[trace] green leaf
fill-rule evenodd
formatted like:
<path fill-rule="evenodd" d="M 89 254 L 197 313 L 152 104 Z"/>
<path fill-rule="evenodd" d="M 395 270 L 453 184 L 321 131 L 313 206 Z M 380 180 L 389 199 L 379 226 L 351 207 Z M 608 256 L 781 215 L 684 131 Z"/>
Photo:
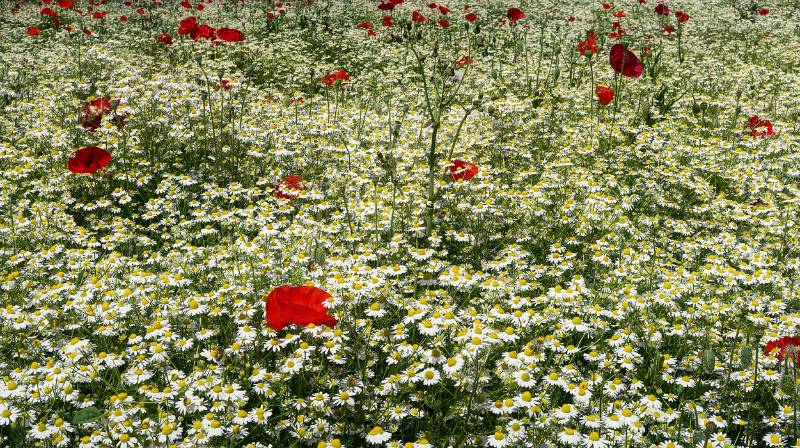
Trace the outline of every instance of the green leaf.
<path fill-rule="evenodd" d="M 90 423 L 98 420 L 101 418 L 102 414 L 100 410 L 93 406 L 84 408 L 76 412 L 73 416 L 72 423 L 78 425 L 86 423 Z"/>

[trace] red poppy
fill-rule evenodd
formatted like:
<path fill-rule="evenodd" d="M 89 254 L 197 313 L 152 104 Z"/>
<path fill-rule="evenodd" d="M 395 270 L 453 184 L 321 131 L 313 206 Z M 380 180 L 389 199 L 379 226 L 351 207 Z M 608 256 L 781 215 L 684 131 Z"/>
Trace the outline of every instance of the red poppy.
<path fill-rule="evenodd" d="M 750 117 L 746 128 L 751 130 L 751 136 L 757 137 L 764 136 L 769 136 L 774 134 L 773 125 L 769 120 L 764 120 L 760 119 L 756 114 Z"/>
<path fill-rule="evenodd" d="M 205 24 L 199 25 L 190 32 L 190 36 L 195 42 L 201 39 L 205 39 L 214 40 L 216 37 L 216 30 L 212 27 Z"/>
<path fill-rule="evenodd" d="M 512 22 L 510 23 L 515 23 L 520 20 L 526 17 L 525 16 L 524 12 L 520 9 L 515 7 L 511 7 L 507 12 L 507 18 Z"/>
<path fill-rule="evenodd" d="M 670 15 L 669 14 L 669 10 L 668 6 L 662 3 L 659 3 L 655 8 L 654 12 L 659 15 L 666 16 Z"/>
<path fill-rule="evenodd" d="M 59 7 L 63 9 L 71 9 L 73 8 L 75 3 L 74 0 L 60 0 L 55 4 Z"/>
<path fill-rule="evenodd" d="M 294 286 L 283 285 L 272 290 L 266 299 L 265 309 L 267 325 L 278 332 L 291 324 L 305 326 L 312 324 L 332 327 L 337 323 L 336 319 L 329 315 L 325 302 L 331 295 L 322 289 L 311 286 Z"/>
<path fill-rule="evenodd" d="M 622 18 L 626 17 L 625 11 L 621 10 L 613 13 L 613 16 L 617 18 Z"/>
<path fill-rule="evenodd" d="M 304 188 L 302 183 L 303 179 L 298 176 L 289 176 L 276 186 L 273 192 L 274 197 L 286 199 L 297 199 L 300 195 L 300 193 Z"/>
<path fill-rule="evenodd" d="M 170 45 L 173 41 L 171 34 L 167 33 L 164 33 L 154 36 L 154 39 L 166 45 Z"/>
<path fill-rule="evenodd" d="M 466 180 L 472 179 L 479 171 L 478 166 L 470 162 L 457 159 L 454 159 L 449 168 L 449 176 L 453 181 Z"/>
<path fill-rule="evenodd" d="M 465 15 L 465 20 L 466 20 L 471 23 L 476 21 L 478 17 L 477 14 L 473 13 L 469 13 Z"/>
<path fill-rule="evenodd" d="M 80 148 L 68 161 L 68 169 L 74 173 L 93 173 L 106 166 L 111 159 L 111 155 L 107 151 L 95 146 Z"/>
<path fill-rule="evenodd" d="M 186 0 L 185 0 L 180 3 L 180 4 L 183 8 L 190 9 L 192 8 L 192 5 Z"/>
<path fill-rule="evenodd" d="M 438 8 L 440 13 L 443 15 L 447 15 L 449 12 L 449 8 L 440 5 Z"/>
<path fill-rule="evenodd" d="M 572 23 L 576 20 L 575 16 L 569 16 L 567 19 L 568 23 Z"/>
<path fill-rule="evenodd" d="M 769 10 L 767 8 L 763 8 L 759 10 L 759 14 L 762 16 L 765 16 L 769 14 Z"/>
<path fill-rule="evenodd" d="M 125 23 L 129 21 L 128 17 L 123 15 L 124 16 L 120 16 L 119 19 L 120 22 Z"/>
<path fill-rule="evenodd" d="M 597 85 L 595 91 L 598 101 L 602 105 L 608 105 L 613 101 L 615 93 L 612 89 L 601 85 Z"/>
<path fill-rule="evenodd" d="M 800 336 L 785 336 L 775 340 L 771 341 L 766 344 L 764 351 L 765 357 L 778 348 L 777 358 L 779 362 L 782 362 L 785 355 L 790 347 L 796 347 L 800 346 Z M 800 366 L 800 356 L 795 356 L 795 362 L 797 366 Z"/>
<path fill-rule="evenodd" d="M 612 9 L 611 8 L 611 5 L 608 3 L 606 2 L 602 4 L 603 9 L 608 10 Z"/>
<path fill-rule="evenodd" d="M 30 36 L 37 36 L 41 35 L 42 31 L 39 28 L 35 27 L 30 27 L 26 30 L 26 34 L 27 34 Z"/>
<path fill-rule="evenodd" d="M 428 6 L 428 8 L 433 9 L 435 9 L 439 6 L 435 3 L 429 3 Z"/>
<path fill-rule="evenodd" d="M 191 16 L 183 19 L 179 22 L 179 27 L 176 33 L 180 35 L 185 35 L 190 34 L 193 30 L 197 28 L 198 22 L 196 17 Z"/>
<path fill-rule="evenodd" d="M 392 27 L 393 25 L 393 18 L 390 16 L 384 16 L 382 20 L 382 26 L 385 27 Z"/>
<path fill-rule="evenodd" d="M 643 68 L 641 62 L 634 53 L 626 49 L 623 44 L 616 44 L 610 48 L 609 61 L 615 73 L 631 78 L 639 78 L 643 72 Z"/>
<path fill-rule="evenodd" d="M 224 41 L 231 42 L 245 41 L 245 35 L 240 31 L 236 29 L 228 28 L 219 28 L 216 34 L 218 38 Z"/>
<path fill-rule="evenodd" d="M 40 10 L 40 14 L 42 15 L 46 15 L 54 18 L 58 16 L 58 13 L 52 9 L 50 8 L 44 8 Z"/>
<path fill-rule="evenodd" d="M 675 15 L 679 23 L 684 23 L 688 21 L 689 19 L 689 15 L 687 12 L 683 11 L 676 11 Z"/>
<path fill-rule="evenodd" d="M 416 23 L 420 23 L 420 24 L 424 23 L 426 19 L 422 14 L 417 11 L 413 11 L 412 14 L 412 21 Z"/>
<path fill-rule="evenodd" d="M 349 76 L 345 70 L 339 70 L 339 71 L 331 73 L 327 75 L 322 77 L 322 82 L 324 86 L 330 87 L 334 86 L 338 81 L 343 82 L 349 80 Z"/>
<path fill-rule="evenodd" d="M 463 55 L 462 57 L 455 61 L 455 63 L 456 67 L 461 68 L 462 68 L 473 63 L 473 60 L 467 55 Z"/>
<path fill-rule="evenodd" d="M 445 19 L 440 19 L 438 22 L 439 26 L 442 28 L 448 28 L 449 26 L 449 22 Z"/>
<path fill-rule="evenodd" d="M 583 56 L 589 53 L 589 57 L 594 54 L 598 51 L 596 44 L 597 44 L 597 35 L 590 31 L 587 33 L 587 37 L 583 40 L 578 43 L 577 48 L 578 52 Z"/>

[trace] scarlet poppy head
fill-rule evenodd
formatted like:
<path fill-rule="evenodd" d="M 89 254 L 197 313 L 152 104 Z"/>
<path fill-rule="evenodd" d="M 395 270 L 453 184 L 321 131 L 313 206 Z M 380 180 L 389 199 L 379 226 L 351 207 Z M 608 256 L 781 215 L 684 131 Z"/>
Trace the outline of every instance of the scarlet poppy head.
<path fill-rule="evenodd" d="M 796 336 L 785 336 L 767 343 L 764 350 L 764 355 L 767 356 L 777 350 L 777 358 L 779 362 L 782 362 L 787 353 L 791 351 L 797 350 L 797 347 L 800 346 L 800 337 Z M 800 356 L 794 354 L 796 366 L 800 366 Z"/>
<path fill-rule="evenodd" d="M 300 192 L 304 190 L 303 179 L 298 176 L 289 176 L 276 186 L 273 192 L 274 197 L 286 199 L 296 199 L 300 196 Z"/>
<path fill-rule="evenodd" d="M 510 21 L 511 23 L 515 23 L 520 20 L 526 17 L 524 13 L 521 9 L 514 7 L 508 9 L 507 13 L 507 17 Z"/>
<path fill-rule="evenodd" d="M 26 32 L 27 35 L 35 37 L 41 35 L 41 31 L 39 28 L 35 27 L 29 27 Z"/>
<path fill-rule="evenodd" d="M 613 101 L 615 93 L 612 89 L 601 85 L 597 85 L 595 91 L 595 93 L 598 99 L 598 102 L 602 105 L 608 105 Z"/>
<path fill-rule="evenodd" d="M 750 117 L 746 128 L 751 130 L 751 136 L 757 137 L 774 135 L 773 125 L 769 120 L 761 119 L 756 115 Z"/>
<path fill-rule="evenodd" d="M 759 14 L 762 16 L 765 16 L 769 14 L 769 10 L 766 8 L 762 8 L 759 10 Z"/>
<path fill-rule="evenodd" d="M 631 78 L 639 78 L 643 72 L 643 68 L 641 62 L 634 53 L 626 49 L 623 44 L 614 44 L 611 48 L 609 55 L 609 61 L 615 73 Z"/>
<path fill-rule="evenodd" d="M 666 16 L 670 15 L 669 14 L 669 10 L 668 6 L 662 3 L 660 3 L 655 7 L 654 12 L 659 15 Z"/>
<path fill-rule="evenodd" d="M 95 146 L 80 148 L 68 161 L 68 169 L 74 173 L 93 173 L 105 167 L 111 161 L 111 156 L 107 151 Z"/>
<path fill-rule="evenodd" d="M 219 28 L 216 34 L 218 38 L 224 41 L 229 42 L 235 42 L 244 41 L 245 37 L 243 33 L 237 29 L 227 28 Z"/>
<path fill-rule="evenodd" d="M 688 21 L 689 19 L 689 15 L 687 12 L 683 11 L 676 11 L 675 15 L 679 23 L 684 23 Z"/>
<path fill-rule="evenodd" d="M 466 180 L 472 179 L 479 171 L 478 166 L 470 162 L 457 159 L 454 159 L 449 168 L 449 176 L 453 181 Z"/>
<path fill-rule="evenodd" d="M 465 20 L 471 23 L 476 21 L 478 18 L 477 14 L 473 13 L 469 13 L 465 15 Z"/>
<path fill-rule="evenodd" d="M 325 304 L 327 300 L 331 295 L 322 289 L 312 286 L 292 286 L 284 285 L 274 289 L 266 298 L 265 310 L 267 325 L 274 330 L 279 331 L 292 324 L 301 326 L 316 325 L 324 325 L 332 327 L 337 323 L 336 319 L 327 314 L 328 309 Z"/>

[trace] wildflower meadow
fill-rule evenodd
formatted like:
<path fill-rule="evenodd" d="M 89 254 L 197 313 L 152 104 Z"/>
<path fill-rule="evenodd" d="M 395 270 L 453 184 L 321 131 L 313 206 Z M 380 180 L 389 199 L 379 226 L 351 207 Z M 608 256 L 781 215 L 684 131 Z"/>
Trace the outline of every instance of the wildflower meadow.
<path fill-rule="evenodd" d="M 0 447 L 21 448 L 370 448 L 713 448 L 800 447 L 800 2 L 792 0 L 355 0 L 0 0 Z"/>

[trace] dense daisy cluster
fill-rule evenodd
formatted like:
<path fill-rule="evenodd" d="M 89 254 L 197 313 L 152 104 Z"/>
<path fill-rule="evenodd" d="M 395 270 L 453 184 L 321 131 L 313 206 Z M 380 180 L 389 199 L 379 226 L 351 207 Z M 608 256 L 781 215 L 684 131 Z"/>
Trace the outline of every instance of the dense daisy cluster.
<path fill-rule="evenodd" d="M 0 354 L 0 447 L 360 447 L 417 448 L 440 447 L 727 447 L 798 446 L 798 348 L 800 344 L 800 107 L 798 9 L 786 2 L 620 0 L 615 2 L 447 1 L 441 4 L 410 0 L 182 1 L 22 0 L 0 3 Z M 296 320 L 265 316 L 265 299 L 282 285 L 307 286 L 329 316 Z"/>

